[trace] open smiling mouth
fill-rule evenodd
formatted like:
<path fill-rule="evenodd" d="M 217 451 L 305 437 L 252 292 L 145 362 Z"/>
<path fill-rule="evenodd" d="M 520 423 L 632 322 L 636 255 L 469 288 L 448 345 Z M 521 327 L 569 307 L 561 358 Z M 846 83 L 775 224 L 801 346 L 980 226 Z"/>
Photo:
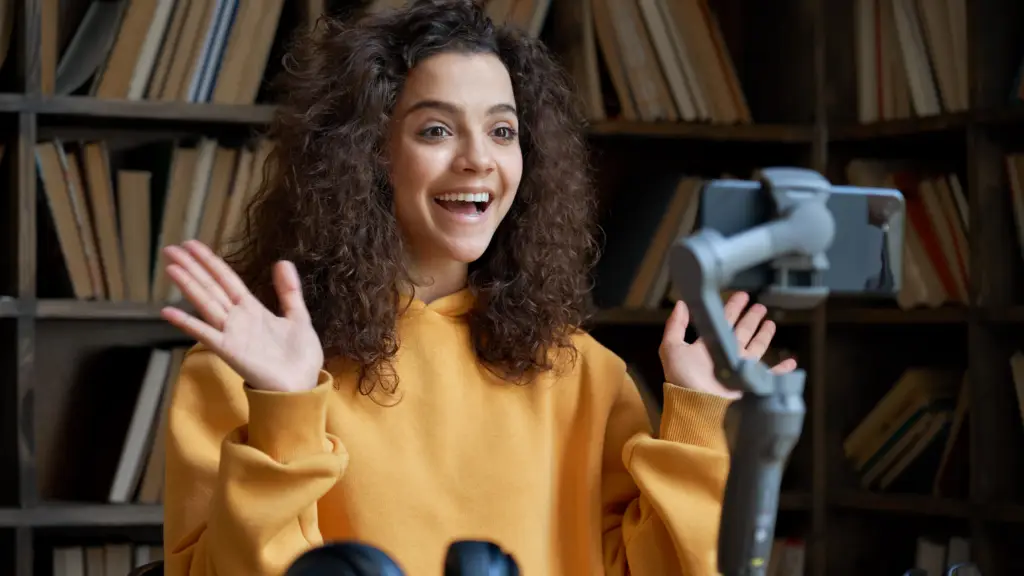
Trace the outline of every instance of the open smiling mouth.
<path fill-rule="evenodd" d="M 493 199 L 491 194 L 484 192 L 478 193 L 447 193 L 434 198 L 434 202 L 446 210 L 455 214 L 472 216 L 481 214 L 486 211 Z"/>

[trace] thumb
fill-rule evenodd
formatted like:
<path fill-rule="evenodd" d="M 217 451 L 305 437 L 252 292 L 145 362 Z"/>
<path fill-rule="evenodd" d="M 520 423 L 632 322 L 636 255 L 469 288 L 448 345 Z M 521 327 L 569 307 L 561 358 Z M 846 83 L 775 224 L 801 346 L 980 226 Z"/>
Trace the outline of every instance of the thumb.
<path fill-rule="evenodd" d="M 781 374 L 791 372 L 796 369 L 797 365 L 796 359 L 792 358 L 787 359 L 783 360 L 771 368 L 772 373 Z"/>
<path fill-rule="evenodd" d="M 294 264 L 288 261 L 278 261 L 275 266 L 273 276 L 274 284 L 282 314 L 287 318 L 298 321 L 309 321 L 309 314 L 304 301 L 300 279 Z"/>
<path fill-rule="evenodd" d="M 662 346 L 671 346 L 683 344 L 689 321 L 689 313 L 687 305 L 680 299 L 676 303 L 666 323 L 663 335 Z"/>

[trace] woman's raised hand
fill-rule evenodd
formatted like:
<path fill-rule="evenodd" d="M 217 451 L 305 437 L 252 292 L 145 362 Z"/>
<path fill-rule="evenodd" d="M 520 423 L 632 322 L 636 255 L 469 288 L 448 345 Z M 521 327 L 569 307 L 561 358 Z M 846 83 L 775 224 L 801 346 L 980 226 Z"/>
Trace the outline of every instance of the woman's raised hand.
<path fill-rule="evenodd" d="M 293 263 L 282 261 L 277 263 L 273 271 L 273 280 L 283 316 L 272 313 L 251 293 L 237 274 L 205 245 L 197 241 L 189 241 L 180 246 L 169 246 L 163 249 L 170 262 L 165 270 L 196 310 L 198 318 L 170 305 L 162 310 L 162 317 L 209 348 L 241 375 L 250 387 L 267 391 L 291 392 L 311 389 L 316 386 L 324 358 L 320 341 L 312 325 L 302 294 L 300 279 Z"/>
<path fill-rule="evenodd" d="M 670 383 L 690 389 L 732 399 L 738 398 L 740 393 L 724 386 L 716 377 L 713 361 L 702 338 L 689 345 L 684 339 L 689 320 L 689 311 L 684 302 L 678 301 L 668 319 L 659 351 L 666 380 Z M 772 320 L 765 320 L 767 310 L 762 304 L 755 304 L 744 314 L 744 310 L 750 299 L 748 293 L 738 292 L 732 295 L 724 305 L 724 316 L 734 331 L 741 356 L 760 360 L 768 349 L 776 333 L 776 325 Z M 797 369 L 797 361 L 791 358 L 783 360 L 771 368 L 775 373 L 786 373 Z"/>

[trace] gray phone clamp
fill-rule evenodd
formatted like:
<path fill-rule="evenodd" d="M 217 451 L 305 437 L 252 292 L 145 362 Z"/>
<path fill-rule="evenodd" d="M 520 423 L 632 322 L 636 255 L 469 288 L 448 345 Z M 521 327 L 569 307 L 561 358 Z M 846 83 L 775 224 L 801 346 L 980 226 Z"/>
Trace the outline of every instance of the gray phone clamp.
<path fill-rule="evenodd" d="M 772 259 L 771 265 L 775 271 L 775 283 L 764 290 L 759 299 L 764 305 L 786 309 L 806 309 L 815 307 L 827 298 L 829 292 L 822 284 L 822 272 L 830 266 L 825 252 L 832 242 L 835 231 L 834 220 L 826 205 L 830 195 L 831 183 L 816 172 L 803 169 L 781 168 L 769 168 L 760 172 L 759 179 L 775 201 L 778 216 L 784 223 L 775 228 L 776 234 L 796 234 L 796 238 L 777 238 L 782 246 L 794 247 L 791 252 Z M 809 283 L 803 285 L 798 279 L 802 276 L 809 276 Z"/>

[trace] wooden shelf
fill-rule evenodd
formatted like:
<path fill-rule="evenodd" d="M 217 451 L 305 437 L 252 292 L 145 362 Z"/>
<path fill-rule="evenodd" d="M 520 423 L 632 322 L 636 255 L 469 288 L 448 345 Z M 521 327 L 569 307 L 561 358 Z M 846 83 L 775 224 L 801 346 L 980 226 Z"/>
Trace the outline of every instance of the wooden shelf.
<path fill-rule="evenodd" d="M 972 118 L 972 113 L 958 113 L 926 117 L 891 120 L 865 124 L 854 124 L 838 126 L 829 130 L 829 139 L 836 142 L 852 141 L 899 137 L 916 136 L 946 132 L 965 130 Z"/>
<path fill-rule="evenodd" d="M 1011 523 L 1013 524 L 1024 523 L 1024 504 L 1009 503 L 1005 504 L 990 505 L 985 507 L 984 517 L 991 522 Z"/>
<path fill-rule="evenodd" d="M 162 122 L 206 124 L 266 125 L 272 118 L 277 106 L 270 104 L 243 105 L 149 101 L 107 100 L 84 96 L 45 97 L 12 93 L 0 93 L 0 113 L 34 112 L 44 118 L 127 119 Z M 653 122 L 610 120 L 595 123 L 588 128 L 588 133 L 597 137 L 644 137 L 717 141 L 780 143 L 812 143 L 816 130 L 813 125 L 787 124 L 738 124 L 734 125 L 678 122 Z M 972 123 L 991 124 L 1024 123 L 1024 109 L 1016 106 L 1002 109 L 840 126 L 830 129 L 829 139 L 836 142 L 898 137 L 962 130 Z"/>
<path fill-rule="evenodd" d="M 225 105 L 217 104 L 149 101 L 105 100 L 82 96 L 44 97 L 8 93 L 0 95 L 0 112 L 29 112 L 39 114 L 45 123 L 48 118 L 123 119 L 200 124 L 215 124 L 264 125 L 271 120 L 276 109 L 275 105 Z M 602 137 L 651 137 L 698 140 L 779 143 L 809 143 L 813 141 L 813 126 L 805 125 L 765 124 L 727 125 L 700 123 L 666 123 L 611 120 L 590 125 L 589 134 Z"/>
<path fill-rule="evenodd" d="M 37 114 L 44 118 L 51 117 L 76 117 L 86 119 L 128 119 L 182 123 L 203 123 L 257 125 L 265 124 L 271 120 L 276 107 L 272 105 L 233 105 L 198 103 L 149 101 L 107 100 L 81 96 L 45 97 L 7 93 L 0 95 L 0 112 L 28 112 Z"/>
<path fill-rule="evenodd" d="M 970 516 L 971 506 L 967 501 L 937 498 L 931 496 L 911 494 L 889 494 L 860 491 L 843 492 L 837 496 L 833 503 L 837 508 L 845 509 L 947 517 L 958 518 L 966 518 Z"/>
<path fill-rule="evenodd" d="M 696 123 L 635 122 L 629 121 L 613 120 L 593 124 L 589 128 L 589 133 L 593 136 L 624 136 L 657 137 L 714 141 L 731 141 L 781 143 L 811 143 L 815 133 L 812 125 L 747 124 L 731 125 Z"/>
<path fill-rule="evenodd" d="M 160 526 L 163 521 L 163 505 L 113 504 L 85 504 L 69 503 L 67 504 L 46 504 L 31 508 L 11 509 L 0 509 L 0 527 L 69 527 L 80 526 L 84 527 L 97 526 Z"/>
<path fill-rule="evenodd" d="M 162 306 L 124 302 L 84 301 L 69 299 L 55 299 L 53 300 L 39 300 L 36 307 L 35 314 L 38 318 L 47 319 L 116 320 L 159 320 Z"/>
<path fill-rule="evenodd" d="M 1010 325 L 1024 323 L 1024 306 L 1013 306 L 1008 308 L 998 309 L 984 309 L 980 310 L 981 319 L 989 323 L 998 325 L 1001 324 L 1006 324 Z"/>
<path fill-rule="evenodd" d="M 829 140 L 836 142 L 863 141 L 891 138 L 926 136 L 944 132 L 951 133 L 962 132 L 972 125 L 1007 127 L 1024 124 L 1024 105 L 1010 105 L 1003 107 L 984 109 L 977 109 L 964 112 L 944 114 L 932 116 L 881 121 L 873 123 L 840 125 L 829 129 Z"/>
<path fill-rule="evenodd" d="M 32 304 L 12 300 L 6 304 L 0 299 L 0 318 L 4 315 L 5 308 L 14 309 L 9 315 L 22 315 L 33 316 L 42 320 L 119 320 L 162 321 L 160 314 L 163 305 L 153 304 L 143 304 L 128 302 L 91 301 L 68 299 L 41 299 Z M 174 305 L 186 311 L 193 311 L 192 306 L 185 302 L 181 302 Z"/>
<path fill-rule="evenodd" d="M 150 101 L 106 100 L 83 96 L 45 97 L 12 93 L 0 93 L 0 113 L 30 112 L 45 117 L 65 117 L 127 119 L 188 123 L 264 125 L 271 120 L 276 109 L 273 104 L 239 105 Z M 815 127 L 811 125 L 789 124 L 738 124 L 734 125 L 680 122 L 653 122 L 610 120 L 592 124 L 588 129 L 589 135 L 601 137 L 646 137 L 716 141 L 783 143 L 811 143 L 815 136 Z M 999 125 L 1024 123 L 1024 106 L 1009 106 L 1004 108 L 883 121 L 867 124 L 850 124 L 833 127 L 829 131 L 829 140 L 839 142 L 913 136 L 965 130 L 970 124 Z"/>
<path fill-rule="evenodd" d="M 835 507 L 842 509 L 925 516 L 935 516 L 947 518 L 977 518 L 987 521 L 1013 524 L 1024 523 L 1024 504 L 1012 503 L 982 504 L 974 504 L 968 501 L 914 494 L 891 494 L 862 491 L 848 491 L 837 496 L 832 503 Z"/>
<path fill-rule="evenodd" d="M 895 308 L 882 308 L 839 306 L 829 306 L 826 312 L 826 319 L 829 324 L 851 324 L 868 325 L 872 324 L 891 325 L 914 324 L 949 324 L 966 323 L 971 315 L 971 310 L 966 307 L 943 307 L 931 309 L 925 308 L 906 310 Z"/>
<path fill-rule="evenodd" d="M 1016 105 L 1011 105 L 1001 108 L 977 112 L 978 123 L 988 126 L 997 126 L 1004 127 L 1024 124 L 1024 102 Z"/>
<path fill-rule="evenodd" d="M 44 116 L 72 116 L 94 118 L 112 118 L 167 121 L 178 123 L 225 123 L 249 125 L 265 124 L 271 120 L 276 107 L 271 105 L 248 105 L 198 104 L 178 102 L 104 100 L 87 97 L 57 97 L 43 99 L 25 98 L 25 111 L 34 112 Z"/>

